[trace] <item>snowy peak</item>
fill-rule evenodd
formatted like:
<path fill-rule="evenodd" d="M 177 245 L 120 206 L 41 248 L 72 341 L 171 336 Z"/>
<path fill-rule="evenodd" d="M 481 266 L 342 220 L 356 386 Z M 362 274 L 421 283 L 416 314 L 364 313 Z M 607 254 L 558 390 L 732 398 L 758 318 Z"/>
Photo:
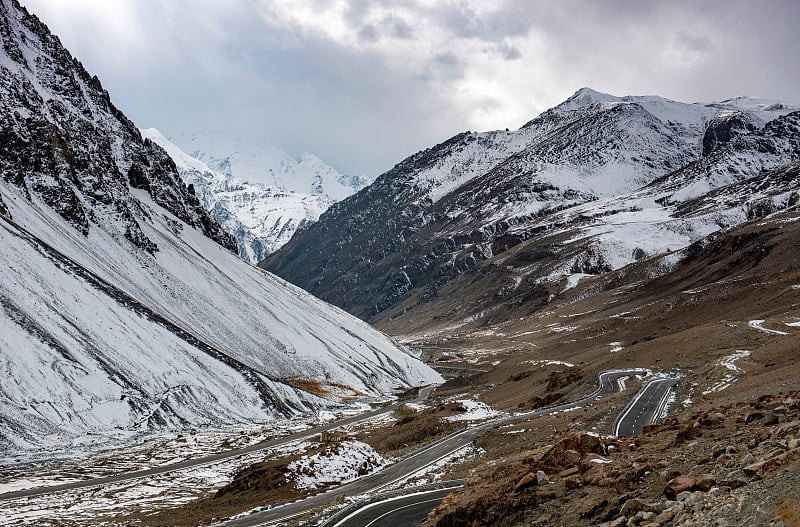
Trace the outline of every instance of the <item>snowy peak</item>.
<path fill-rule="evenodd" d="M 318 193 L 314 194 L 289 191 L 279 186 L 245 181 L 231 175 L 231 157 L 221 160 L 212 160 L 213 164 L 226 172 L 217 172 L 202 161 L 187 154 L 155 128 L 141 130 L 142 135 L 163 147 L 175 161 L 182 178 L 187 185 L 191 185 L 195 193 L 214 219 L 236 238 L 239 249 L 239 255 L 245 260 L 255 264 L 287 242 L 296 231 L 313 223 L 334 201 L 321 193 L 326 165 L 313 155 L 306 153 L 300 161 L 316 170 Z"/>
<path fill-rule="evenodd" d="M 213 173 L 210 167 L 198 159 L 187 154 L 165 136 L 157 128 L 149 128 L 145 129 L 140 129 L 142 136 L 154 142 L 163 148 L 175 162 L 178 167 L 188 170 L 195 170 L 204 173 Z"/>
<path fill-rule="evenodd" d="M 799 159 L 797 114 L 790 112 L 791 105 L 777 105 L 740 98 L 713 104 L 682 103 L 655 96 L 611 96 L 584 87 L 560 105 L 540 115 L 518 130 L 460 134 L 401 162 L 365 190 L 339 204 L 263 263 L 264 267 L 368 320 L 409 320 L 418 306 L 439 305 L 445 321 L 456 311 L 468 318 L 476 311 L 453 310 L 444 291 L 460 291 L 459 306 L 466 306 L 464 298 L 471 298 L 477 312 L 491 313 L 527 279 L 531 285 L 527 292 L 546 303 L 550 296 L 544 284 L 557 282 L 572 273 L 598 274 L 622 267 L 635 260 L 680 249 L 726 226 L 735 225 L 764 210 L 779 210 L 797 202 L 790 195 L 791 178 L 780 177 L 770 188 L 771 195 L 761 206 L 719 198 L 710 214 L 691 219 L 674 217 L 674 207 L 723 188 L 740 195 L 734 186 Z M 490 291 L 500 282 L 507 282 L 502 291 Z M 304 261 L 303 269 L 294 268 L 297 261 Z M 499 311 L 515 309 L 513 302 Z"/>
<path fill-rule="evenodd" d="M 295 159 L 279 148 L 271 145 L 256 144 L 233 137 L 218 131 L 189 134 L 177 134 L 170 136 L 170 140 L 197 159 L 204 162 L 217 173 L 251 183 L 264 185 L 306 195 L 318 195 L 334 201 L 340 200 L 363 188 L 368 182 L 361 177 L 343 175 L 311 153 L 304 153 L 299 159 Z"/>
<path fill-rule="evenodd" d="M 566 111 L 572 110 L 600 103 L 611 103 L 622 102 L 621 98 L 594 90 L 588 87 L 583 87 L 577 91 L 564 102 L 555 107 L 555 109 Z"/>

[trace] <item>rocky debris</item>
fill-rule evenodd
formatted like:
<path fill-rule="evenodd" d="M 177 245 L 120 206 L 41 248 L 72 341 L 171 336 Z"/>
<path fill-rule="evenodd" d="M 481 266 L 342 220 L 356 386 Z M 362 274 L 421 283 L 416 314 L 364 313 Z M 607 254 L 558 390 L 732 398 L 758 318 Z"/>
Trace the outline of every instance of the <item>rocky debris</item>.
<path fill-rule="evenodd" d="M 671 419 L 652 428 L 633 442 L 585 433 L 572 434 L 550 445 L 542 445 L 518 457 L 490 462 L 474 471 L 464 489 L 453 493 L 429 518 L 428 526 L 457 525 L 571 525 L 677 527 L 724 526 L 776 526 L 777 500 L 794 495 L 800 480 L 800 410 L 795 402 L 799 393 L 764 397 L 755 403 L 731 405 L 696 414 L 685 420 Z M 746 420 L 754 412 L 779 416 L 778 423 L 762 418 Z M 482 518 L 478 523 L 458 523 L 458 518 Z M 676 437 L 685 437 L 679 448 L 675 446 Z M 795 480 L 784 481 L 785 474 L 792 474 Z M 772 505 L 758 505 L 767 498 Z"/>

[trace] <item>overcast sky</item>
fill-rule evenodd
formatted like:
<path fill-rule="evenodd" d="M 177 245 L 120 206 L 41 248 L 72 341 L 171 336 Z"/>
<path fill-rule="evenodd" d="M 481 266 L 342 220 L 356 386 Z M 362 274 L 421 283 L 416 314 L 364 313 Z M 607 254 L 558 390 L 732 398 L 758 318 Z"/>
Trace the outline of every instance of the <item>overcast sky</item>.
<path fill-rule="evenodd" d="M 515 129 L 585 85 L 615 95 L 656 94 L 685 102 L 719 100 L 742 94 L 800 102 L 800 2 L 793 0 L 615 0 L 601 1 L 399 0 L 395 1 L 251 0 L 22 0 L 103 83 L 117 105 L 141 127 L 157 127 L 167 134 L 219 130 L 254 141 L 275 144 L 295 156 L 308 150 L 343 172 L 377 175 L 409 155 L 465 130 Z"/>

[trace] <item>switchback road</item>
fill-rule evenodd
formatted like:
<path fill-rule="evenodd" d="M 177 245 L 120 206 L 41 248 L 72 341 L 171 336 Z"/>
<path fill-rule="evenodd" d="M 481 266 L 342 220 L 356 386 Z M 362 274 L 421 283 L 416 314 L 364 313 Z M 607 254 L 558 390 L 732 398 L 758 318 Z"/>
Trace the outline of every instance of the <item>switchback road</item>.
<path fill-rule="evenodd" d="M 382 491 L 393 485 L 406 479 L 418 471 L 452 455 L 456 451 L 470 444 L 488 430 L 496 427 L 519 423 L 537 417 L 581 407 L 621 390 L 619 379 L 645 373 L 642 369 L 606 371 L 598 375 L 598 388 L 591 394 L 578 400 L 534 411 L 493 419 L 450 435 L 423 447 L 416 452 L 377 472 L 350 483 L 336 487 L 324 493 L 315 495 L 308 498 L 255 513 L 223 523 L 226 527 L 238 527 L 279 524 L 304 515 L 312 510 L 329 504 L 339 497 L 354 496 Z"/>

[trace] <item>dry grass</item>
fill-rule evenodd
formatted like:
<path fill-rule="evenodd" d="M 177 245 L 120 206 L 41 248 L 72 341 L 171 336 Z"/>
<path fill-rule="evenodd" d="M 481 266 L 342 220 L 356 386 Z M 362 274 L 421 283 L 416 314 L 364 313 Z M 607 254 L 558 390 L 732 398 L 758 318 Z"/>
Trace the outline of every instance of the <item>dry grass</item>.
<path fill-rule="evenodd" d="M 321 382 L 313 379 L 305 379 L 289 377 L 283 379 L 284 382 L 294 387 L 318 396 L 323 397 L 329 394 L 329 391 L 324 388 Z"/>
<path fill-rule="evenodd" d="M 786 527 L 800 527 L 800 507 L 786 499 L 777 509 L 776 518 L 784 523 Z"/>

